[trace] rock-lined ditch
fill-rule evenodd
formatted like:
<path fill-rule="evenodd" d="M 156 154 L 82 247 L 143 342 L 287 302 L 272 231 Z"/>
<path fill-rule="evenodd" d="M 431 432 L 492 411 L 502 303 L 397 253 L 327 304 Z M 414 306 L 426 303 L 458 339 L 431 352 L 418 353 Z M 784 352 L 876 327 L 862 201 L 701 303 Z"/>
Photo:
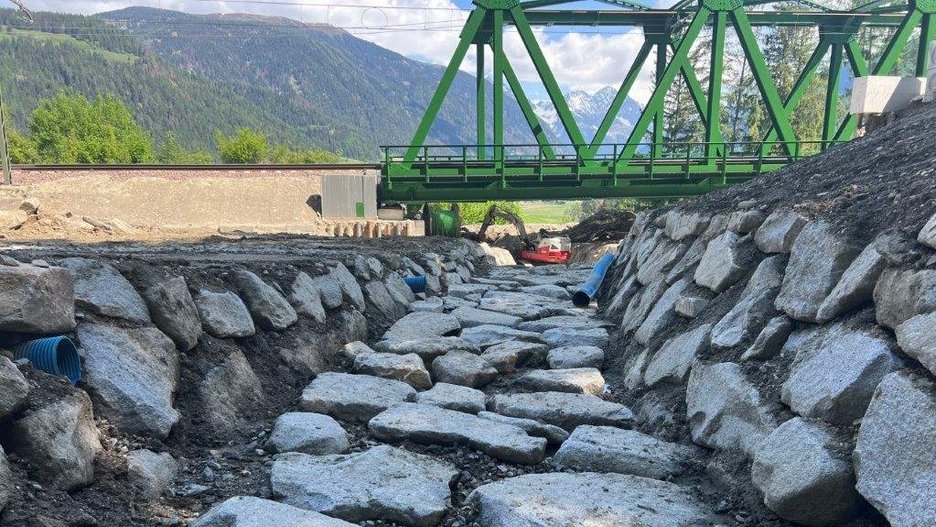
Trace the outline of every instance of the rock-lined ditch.
<path fill-rule="evenodd" d="M 854 236 L 820 214 L 809 214 L 794 206 L 772 209 L 749 200 L 716 215 L 694 203 L 641 215 L 620 250 L 604 285 L 602 308 L 605 318 L 621 323 L 605 374 L 612 387 L 613 399 L 629 405 L 636 413 L 635 428 L 659 437 L 692 442 L 713 452 L 704 470 L 726 501 L 721 506 L 755 525 L 789 522 L 805 525 L 889 525 L 907 527 L 936 524 L 936 467 L 931 456 L 936 449 L 936 323 L 936 262 L 935 215 L 923 224 Z"/>
<path fill-rule="evenodd" d="M 272 451 L 264 451 L 276 417 L 293 407 L 304 386 L 319 372 L 351 367 L 342 349 L 347 342 L 366 341 L 403 316 L 416 298 L 401 278 L 424 273 L 432 293 L 463 282 L 477 266 L 489 265 L 483 252 L 469 243 L 438 241 L 431 247 L 417 240 L 382 240 L 352 244 L 345 241 L 276 237 L 194 244 L 86 246 L 55 244 L 10 248 L 0 266 L 0 441 L 0 525 L 149 525 L 186 523 L 226 496 L 263 493 L 268 486 Z M 13 361 L 12 348 L 21 342 L 51 334 L 67 334 L 80 346 L 84 376 L 77 387 L 33 368 L 25 359 Z"/>

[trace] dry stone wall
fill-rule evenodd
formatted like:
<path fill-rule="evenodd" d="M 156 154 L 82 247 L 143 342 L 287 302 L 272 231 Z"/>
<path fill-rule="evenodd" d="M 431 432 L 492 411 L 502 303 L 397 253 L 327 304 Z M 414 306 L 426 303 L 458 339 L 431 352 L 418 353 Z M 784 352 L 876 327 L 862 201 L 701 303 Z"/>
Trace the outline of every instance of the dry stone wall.
<path fill-rule="evenodd" d="M 416 298 L 402 278 L 421 273 L 456 287 L 479 266 L 495 262 L 476 244 L 445 242 L 433 253 L 383 253 L 379 259 L 340 251 L 322 259 L 232 258 L 216 253 L 208 259 L 181 263 L 175 258 L 133 257 L 131 252 L 113 256 L 85 250 L 80 256 L 49 256 L 47 260 L 32 259 L 25 253 L 0 259 L 0 430 L 0 524 L 32 525 L 37 513 L 22 492 L 74 492 L 107 478 L 104 488 L 115 484 L 149 501 L 162 495 L 186 462 L 178 453 L 196 443 L 202 449 L 240 437 L 290 405 L 313 376 L 348 361 L 342 346 L 380 334 L 407 311 Z M 11 349 L 20 342 L 47 335 L 67 334 L 80 348 L 83 380 L 74 388 L 66 380 L 35 370 L 27 359 L 15 360 Z M 399 374 L 400 384 L 412 398 L 416 393 L 407 382 L 424 389 L 429 376 L 417 355 L 388 357 L 419 364 L 418 371 L 407 370 L 408 362 L 380 363 L 375 353 L 353 367 L 366 371 Z M 302 436 L 304 426 L 285 419 L 274 427 L 275 445 L 297 445 L 315 454 L 347 439 Z M 396 323 L 400 331 L 429 327 L 443 339 L 450 327 L 425 318 L 433 313 L 416 313 Z M 300 406 L 315 406 L 314 394 L 307 389 Z M 127 439 L 145 447 L 127 452 Z M 326 385 L 331 374 L 322 373 L 316 382 Z M 124 524 L 113 518 L 98 524 Z M 181 492 L 201 492 L 197 485 Z"/>
<path fill-rule="evenodd" d="M 808 526 L 848 525 L 860 518 L 873 522 L 872 507 L 894 527 L 936 525 L 936 460 L 936 267 L 935 216 L 914 232 L 867 233 L 871 243 L 860 243 L 826 219 L 790 209 L 769 210 L 747 201 L 718 215 L 692 210 L 692 202 L 682 208 L 641 214 L 621 245 L 601 292 L 601 310 L 620 327 L 612 337 L 613 361 L 620 398 L 634 407 L 637 427 L 658 435 L 689 436 L 694 443 L 714 451 L 706 472 L 737 500 L 760 501 L 782 519 Z"/>

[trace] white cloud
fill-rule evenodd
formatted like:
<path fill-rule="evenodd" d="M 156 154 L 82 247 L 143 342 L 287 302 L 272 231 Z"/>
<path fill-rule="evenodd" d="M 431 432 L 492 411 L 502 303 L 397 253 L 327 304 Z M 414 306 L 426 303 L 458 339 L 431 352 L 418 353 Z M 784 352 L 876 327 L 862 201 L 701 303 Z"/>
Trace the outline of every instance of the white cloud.
<path fill-rule="evenodd" d="M 446 64 L 454 51 L 460 30 L 469 13 L 449 0 L 331 0 L 341 7 L 316 6 L 312 0 L 307 5 L 278 5 L 236 1 L 150 0 L 26 0 L 27 5 L 34 11 L 65 11 L 79 13 L 95 13 L 140 5 L 198 13 L 248 13 L 288 17 L 310 23 L 326 23 L 341 27 L 362 38 L 412 58 L 438 64 Z M 599 33 L 562 32 L 558 29 L 537 27 L 535 33 L 550 66 L 563 90 L 582 90 L 592 93 L 608 85 L 619 86 L 642 42 L 640 29 L 624 33 Z M 544 96 L 538 76 L 516 31 L 510 27 L 504 36 L 508 57 L 522 82 L 529 87 L 531 97 L 538 98 Z M 652 84 L 649 74 L 652 65 L 648 64 L 631 94 L 642 104 L 649 96 Z M 474 73 L 475 56 L 473 46 L 461 69 Z"/>

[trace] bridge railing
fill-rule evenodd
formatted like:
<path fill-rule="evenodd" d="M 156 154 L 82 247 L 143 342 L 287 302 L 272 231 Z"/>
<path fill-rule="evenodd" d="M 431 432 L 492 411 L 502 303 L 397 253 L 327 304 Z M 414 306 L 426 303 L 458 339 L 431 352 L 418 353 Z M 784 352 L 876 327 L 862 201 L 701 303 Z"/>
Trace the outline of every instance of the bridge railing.
<path fill-rule="evenodd" d="M 776 170 L 796 160 L 816 153 L 846 141 L 810 141 L 686 142 L 623 144 L 606 144 L 594 148 L 585 144 L 424 145 L 413 151 L 412 147 L 403 145 L 382 147 L 383 155 L 382 171 L 388 186 L 394 179 L 451 180 L 458 177 L 487 176 L 560 179 L 564 177 L 665 178 L 721 175 L 756 176 L 762 172 Z"/>

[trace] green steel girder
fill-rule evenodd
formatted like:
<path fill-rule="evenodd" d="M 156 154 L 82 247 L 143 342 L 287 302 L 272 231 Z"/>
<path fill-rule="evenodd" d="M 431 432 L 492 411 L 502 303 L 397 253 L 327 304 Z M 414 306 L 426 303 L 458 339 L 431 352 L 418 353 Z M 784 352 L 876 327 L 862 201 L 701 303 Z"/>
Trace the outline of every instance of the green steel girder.
<path fill-rule="evenodd" d="M 917 74 L 927 64 L 930 42 L 936 40 L 936 0 L 878 0 L 849 11 L 836 11 L 811 0 L 797 2 L 811 11 L 749 10 L 777 0 L 686 0 L 669 9 L 659 10 L 631 0 L 602 0 L 624 8 L 612 11 L 544 10 L 573 0 L 474 0 L 476 7 L 468 17 L 452 57 L 409 145 L 385 148 L 382 183 L 386 200 L 568 199 L 594 197 L 674 197 L 696 195 L 782 168 L 806 152 L 828 148 L 852 138 L 859 119 L 850 114 L 839 120 L 837 113 L 841 73 L 845 61 L 856 76 L 889 74 L 918 27 Z M 644 41 L 593 137 L 586 142 L 532 29 L 545 24 L 631 26 L 644 28 Z M 720 131 L 725 38 L 730 29 L 736 34 L 772 125 L 760 143 L 725 144 Z M 471 44 L 476 45 L 476 96 L 477 142 L 472 145 L 426 145 L 426 139 Z M 821 39 L 785 99 L 781 99 L 753 29 L 762 26 L 817 27 Z M 505 27 L 514 26 L 571 143 L 564 145 L 551 144 L 504 50 Z M 664 99 L 678 77 L 682 77 L 703 125 L 705 142 L 693 144 L 663 144 Z M 790 117 L 827 56 L 829 61 L 820 141 L 807 141 L 798 138 Z M 655 86 L 625 145 L 605 145 L 606 135 L 653 52 Z M 505 80 L 536 141 L 533 145 L 504 145 Z M 854 36 L 864 27 L 890 27 L 895 29 L 880 59 L 870 67 Z M 704 27 L 711 26 L 707 88 L 702 85 L 688 57 Z M 491 112 L 493 134 L 488 144 L 485 66 L 490 56 L 494 85 Z"/>

